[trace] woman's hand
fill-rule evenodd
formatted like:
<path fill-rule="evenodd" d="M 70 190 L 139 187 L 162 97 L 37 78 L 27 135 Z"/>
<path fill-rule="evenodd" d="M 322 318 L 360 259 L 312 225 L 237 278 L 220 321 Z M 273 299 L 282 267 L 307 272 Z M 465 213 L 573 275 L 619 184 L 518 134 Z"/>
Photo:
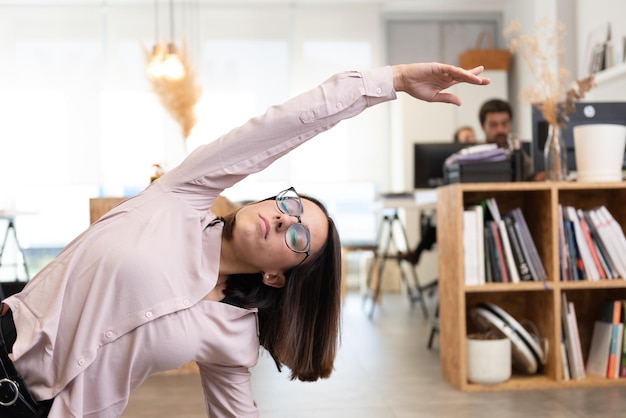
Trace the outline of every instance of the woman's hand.
<path fill-rule="evenodd" d="M 444 90 L 458 83 L 464 82 L 479 85 L 486 85 L 490 83 L 489 79 L 477 76 L 484 70 L 483 65 L 470 70 L 466 70 L 455 66 L 438 63 L 415 63 L 413 64 L 394 65 L 392 68 L 394 79 L 394 87 L 396 91 L 402 91 L 416 98 L 429 102 L 442 102 L 460 105 L 461 101 L 455 94 L 441 92 Z"/>

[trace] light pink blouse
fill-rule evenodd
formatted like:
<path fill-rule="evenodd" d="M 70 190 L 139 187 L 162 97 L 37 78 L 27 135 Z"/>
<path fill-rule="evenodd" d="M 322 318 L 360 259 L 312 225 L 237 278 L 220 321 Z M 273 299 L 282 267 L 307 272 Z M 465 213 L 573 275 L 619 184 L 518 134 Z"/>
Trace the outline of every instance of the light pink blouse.
<path fill-rule="evenodd" d="M 245 310 L 222 303 L 202 300 L 214 286 L 218 277 L 222 224 L 209 225 L 216 217 L 208 210 L 219 193 L 248 175 L 262 170 L 282 155 L 344 119 L 357 115 L 369 106 L 395 99 L 390 66 L 364 72 L 347 72 L 335 75 L 319 86 L 280 105 L 216 140 L 198 148 L 180 165 L 170 171 L 141 193 L 117 206 L 76 238 L 19 293 L 4 300 L 13 311 L 18 337 L 14 347 L 15 365 L 38 399 L 56 397 L 49 417 L 118 417 L 127 404 L 130 393 L 153 373 L 176 368 L 190 361 L 199 363 L 208 417 L 258 416 L 251 392 L 249 368 L 256 364 L 259 351 L 256 310 Z"/>

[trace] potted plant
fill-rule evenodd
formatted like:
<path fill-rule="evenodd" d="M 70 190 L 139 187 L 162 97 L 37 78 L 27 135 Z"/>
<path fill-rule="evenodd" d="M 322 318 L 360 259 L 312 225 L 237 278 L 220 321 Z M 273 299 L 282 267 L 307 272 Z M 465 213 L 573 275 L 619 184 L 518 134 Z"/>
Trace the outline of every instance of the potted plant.
<path fill-rule="evenodd" d="M 467 365 L 468 381 L 481 384 L 495 384 L 505 382 L 511 377 L 512 367 L 511 341 L 495 329 L 488 329 L 487 331 L 472 333 L 467 336 Z"/>
<path fill-rule="evenodd" d="M 558 22 L 551 22 L 547 18 L 543 18 L 536 24 L 534 36 L 523 33 L 520 22 L 514 19 L 504 31 L 504 36 L 509 39 L 509 48 L 515 54 L 521 56 L 536 82 L 521 91 L 524 99 L 540 110 L 549 125 L 549 131 L 544 150 L 545 168 L 545 178 L 549 181 L 558 181 L 565 180 L 567 176 L 567 169 L 566 152 L 561 130 L 563 123 L 569 120 L 567 115 L 574 110 L 574 103 L 583 97 L 594 85 L 593 75 L 572 82 L 569 71 L 560 64 L 563 60 L 564 52 L 563 41 L 565 33 L 564 25 Z"/>

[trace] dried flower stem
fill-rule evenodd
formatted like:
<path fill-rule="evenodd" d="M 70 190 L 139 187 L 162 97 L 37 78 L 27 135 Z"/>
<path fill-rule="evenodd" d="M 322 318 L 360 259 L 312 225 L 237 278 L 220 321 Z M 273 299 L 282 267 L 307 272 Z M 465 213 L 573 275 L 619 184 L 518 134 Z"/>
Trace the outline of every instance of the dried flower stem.
<path fill-rule="evenodd" d="M 542 115 L 550 125 L 554 126 L 569 119 L 567 114 L 574 110 L 574 101 L 583 98 L 585 93 L 595 85 L 591 76 L 581 80 L 577 80 L 573 86 L 567 88 L 570 77 L 569 71 L 559 65 L 564 55 L 563 41 L 565 33 L 564 24 L 550 22 L 547 18 L 542 18 L 535 26 L 535 35 L 531 36 L 523 33 L 520 23 L 515 19 L 504 31 L 504 36 L 509 38 L 509 47 L 512 52 L 520 54 L 537 83 L 522 89 L 523 97 L 541 111 Z M 558 105 L 563 100 L 563 106 Z"/>

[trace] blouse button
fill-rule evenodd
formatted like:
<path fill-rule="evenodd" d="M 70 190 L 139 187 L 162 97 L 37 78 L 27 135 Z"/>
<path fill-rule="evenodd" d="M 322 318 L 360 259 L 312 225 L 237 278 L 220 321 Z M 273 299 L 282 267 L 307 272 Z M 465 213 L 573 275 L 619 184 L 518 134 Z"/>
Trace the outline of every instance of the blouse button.
<path fill-rule="evenodd" d="M 378 94 L 382 93 L 382 88 L 378 87 L 377 89 L 376 87 L 376 91 Z"/>
<path fill-rule="evenodd" d="M 83 358 L 80 358 L 78 361 L 78 365 L 80 366 L 84 366 L 86 362 L 87 361 Z"/>
<path fill-rule="evenodd" d="M 113 337 L 113 331 L 109 330 L 110 331 L 107 331 L 105 335 L 107 339 L 108 337 L 109 339 Z"/>
<path fill-rule="evenodd" d="M 150 311 L 147 311 L 145 314 L 145 315 L 147 318 L 151 318 L 153 315 L 154 314 Z"/>
<path fill-rule="evenodd" d="M 342 103 L 336 103 L 336 108 L 341 109 L 343 107 Z"/>
<path fill-rule="evenodd" d="M 190 305 L 190 301 L 188 299 L 184 299 L 186 300 L 183 300 L 183 304 L 184 306 L 188 306 Z"/>

